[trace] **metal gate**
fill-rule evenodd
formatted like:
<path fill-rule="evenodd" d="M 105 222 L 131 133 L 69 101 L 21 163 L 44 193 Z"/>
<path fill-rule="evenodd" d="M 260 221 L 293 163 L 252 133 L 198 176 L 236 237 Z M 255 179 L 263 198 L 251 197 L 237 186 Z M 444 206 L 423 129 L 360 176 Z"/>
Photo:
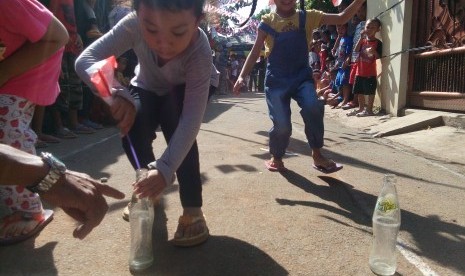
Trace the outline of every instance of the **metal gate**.
<path fill-rule="evenodd" d="M 465 112 L 465 0 L 433 0 L 429 1 L 419 0 L 413 0 L 412 44 L 416 47 L 430 46 L 429 50 L 422 53 L 412 54 L 410 58 L 409 69 L 409 87 L 407 95 L 407 106 L 413 107 L 460 112 Z"/>

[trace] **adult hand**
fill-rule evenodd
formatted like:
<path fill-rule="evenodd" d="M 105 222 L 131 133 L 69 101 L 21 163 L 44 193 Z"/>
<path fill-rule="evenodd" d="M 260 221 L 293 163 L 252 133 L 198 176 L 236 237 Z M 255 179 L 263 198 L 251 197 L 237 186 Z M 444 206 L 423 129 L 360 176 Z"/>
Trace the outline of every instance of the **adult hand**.
<path fill-rule="evenodd" d="M 237 96 L 240 95 L 240 90 L 245 84 L 245 82 L 243 78 L 239 76 L 235 84 L 234 85 L 233 90 L 233 94 Z"/>
<path fill-rule="evenodd" d="M 163 191 L 167 185 L 163 176 L 158 170 L 154 169 L 148 171 L 146 178 L 141 179 L 133 184 L 134 189 L 134 193 L 140 198 L 148 197 L 153 200 L 160 196 Z"/>
<path fill-rule="evenodd" d="M 128 133 L 134 122 L 136 115 L 136 110 L 133 104 L 132 104 L 127 100 L 119 96 L 113 97 L 113 102 L 111 106 L 110 105 L 110 110 L 114 119 L 118 122 L 118 126 L 120 129 L 122 135 L 124 136 Z"/>
<path fill-rule="evenodd" d="M 61 208 L 70 216 L 80 223 L 74 230 L 73 235 L 76 238 L 83 239 L 97 226 L 101 223 L 108 209 L 108 205 L 103 195 L 119 199 L 123 199 L 125 194 L 107 185 L 102 184 L 88 175 L 83 173 L 67 170 L 65 174 L 48 192 L 41 194 L 41 198 Z"/>

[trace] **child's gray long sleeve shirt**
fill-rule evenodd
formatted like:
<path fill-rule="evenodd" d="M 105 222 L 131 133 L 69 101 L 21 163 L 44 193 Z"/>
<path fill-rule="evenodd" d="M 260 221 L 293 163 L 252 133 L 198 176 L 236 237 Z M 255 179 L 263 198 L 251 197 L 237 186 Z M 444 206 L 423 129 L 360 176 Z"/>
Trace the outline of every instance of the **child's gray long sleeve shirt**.
<path fill-rule="evenodd" d="M 180 55 L 162 66 L 158 66 L 157 55 L 144 41 L 136 13 L 133 12 L 120 21 L 115 27 L 98 40 L 85 49 L 76 62 L 76 72 L 89 87 L 93 87 L 86 70 L 95 63 L 114 55 L 116 58 L 128 50 L 133 49 L 138 58 L 138 64 L 135 70 L 135 76 L 131 81 L 131 85 L 150 91 L 160 96 L 166 95 L 174 86 L 185 84 L 185 96 L 183 104 L 183 109 L 178 126 L 166 149 L 158 160 L 149 165 L 161 171 L 168 185 L 174 181 L 174 174 L 184 159 L 194 142 L 199 131 L 206 107 L 210 82 L 211 69 L 212 65 L 211 50 L 208 39 L 204 32 L 199 28 L 199 38 Z"/>

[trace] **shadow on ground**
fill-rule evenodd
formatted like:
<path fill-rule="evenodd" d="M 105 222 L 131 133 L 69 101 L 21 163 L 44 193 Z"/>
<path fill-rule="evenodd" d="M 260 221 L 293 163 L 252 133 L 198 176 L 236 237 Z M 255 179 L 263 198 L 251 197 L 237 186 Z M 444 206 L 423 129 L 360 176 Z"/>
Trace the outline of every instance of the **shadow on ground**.
<path fill-rule="evenodd" d="M 166 224 L 167 220 L 166 214 L 162 203 L 156 210 L 155 215 L 155 222 L 153 232 L 154 260 L 154 264 L 144 272 L 132 273 L 135 275 L 259 275 L 282 276 L 290 274 L 286 270 L 260 249 L 243 241 L 227 236 L 211 236 L 207 242 L 196 247 L 190 248 L 178 248 L 169 243 Z"/>
<path fill-rule="evenodd" d="M 453 222 L 447 222 L 436 216 L 425 217 L 405 210 L 401 210 L 402 221 L 400 230 L 409 233 L 414 241 L 419 250 L 401 241 L 399 244 L 407 250 L 415 253 L 416 255 L 426 257 L 441 264 L 441 266 L 452 268 L 462 274 L 465 274 L 465 264 L 462 258 L 465 250 L 464 246 L 465 240 L 465 228 L 460 226 Z M 360 215 L 360 210 L 356 207 L 358 202 L 366 203 L 368 210 L 373 210 L 377 198 L 372 195 L 356 189 L 350 184 L 329 176 L 318 176 L 329 186 L 323 186 L 315 184 L 299 174 L 290 170 L 281 174 L 288 182 L 306 192 L 319 197 L 327 201 L 336 203 L 341 209 L 335 208 L 329 205 L 306 201 L 295 201 L 283 198 L 277 198 L 276 200 L 279 204 L 291 206 L 296 205 L 306 206 L 314 208 L 320 208 L 338 215 L 344 216 L 349 219 L 360 225 L 371 227 L 371 214 Z M 350 200 L 346 199 L 348 195 L 352 198 Z M 338 223 L 346 225 L 342 221 Z M 366 231 L 360 228 L 359 230 Z"/>

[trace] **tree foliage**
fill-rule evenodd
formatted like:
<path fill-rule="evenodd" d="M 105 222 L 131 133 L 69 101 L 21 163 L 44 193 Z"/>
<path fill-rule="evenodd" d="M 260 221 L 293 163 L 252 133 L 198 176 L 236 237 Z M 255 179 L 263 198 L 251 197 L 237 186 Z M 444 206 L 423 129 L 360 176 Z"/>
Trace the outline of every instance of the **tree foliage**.
<path fill-rule="evenodd" d="M 231 29 L 233 29 L 245 19 L 243 18 L 239 18 L 238 14 L 238 10 L 244 8 L 250 9 L 252 4 L 252 0 L 208 0 L 207 3 L 212 7 L 217 7 L 210 12 L 206 12 L 215 14 L 207 16 L 209 23 L 217 27 L 223 31 L 223 33 L 231 33 Z M 305 0 L 305 9 L 316 9 L 328 13 L 334 13 L 338 11 L 332 4 L 332 0 Z M 271 9 L 268 7 L 262 10 L 256 10 L 252 18 L 256 20 L 260 21 L 262 15 L 269 13 Z M 299 0 L 296 0 L 297 4 L 299 8 Z M 257 0 L 260 1 L 269 1 L 267 0 Z"/>
<path fill-rule="evenodd" d="M 335 13 L 338 11 L 337 10 L 333 5 L 331 0 L 309 0 L 311 1 L 306 1 L 306 9 L 313 9 L 320 10 L 326 13 Z"/>

